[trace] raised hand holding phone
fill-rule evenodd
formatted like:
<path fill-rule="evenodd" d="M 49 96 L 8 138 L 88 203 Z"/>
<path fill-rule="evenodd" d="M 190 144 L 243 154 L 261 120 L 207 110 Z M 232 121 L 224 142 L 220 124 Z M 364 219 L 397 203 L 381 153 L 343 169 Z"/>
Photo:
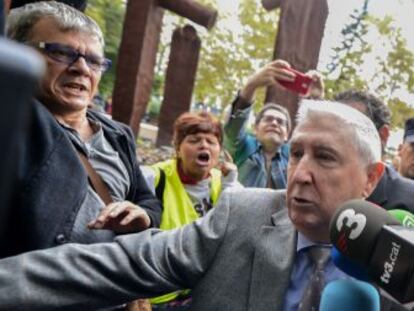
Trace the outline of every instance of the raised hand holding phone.
<path fill-rule="evenodd" d="M 267 64 L 252 75 L 248 79 L 245 85 L 241 89 L 239 94 L 245 101 L 250 102 L 252 101 L 254 94 L 258 88 L 262 87 L 266 87 L 275 85 L 281 87 L 280 81 L 287 82 L 293 82 L 295 79 L 295 73 L 290 71 L 290 64 L 283 60 L 276 60 Z"/>
<path fill-rule="evenodd" d="M 285 70 L 289 71 L 294 74 L 294 78 L 292 82 L 292 80 L 286 80 L 278 79 L 278 83 L 284 87 L 285 88 L 296 93 L 303 95 L 307 94 L 309 91 L 310 86 L 313 81 L 312 77 L 305 74 L 289 67 L 286 67 Z"/>
<path fill-rule="evenodd" d="M 310 70 L 305 74 L 313 79 L 312 80 L 312 81 L 309 88 L 307 93 L 302 95 L 301 93 L 302 98 L 322 100 L 323 98 L 324 100 L 324 80 L 322 74 L 316 70 Z"/>

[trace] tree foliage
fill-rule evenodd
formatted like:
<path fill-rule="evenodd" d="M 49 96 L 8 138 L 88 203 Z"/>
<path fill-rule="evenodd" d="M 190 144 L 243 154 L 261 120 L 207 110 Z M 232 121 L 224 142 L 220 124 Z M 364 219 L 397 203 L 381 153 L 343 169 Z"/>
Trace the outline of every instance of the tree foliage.
<path fill-rule="evenodd" d="M 342 39 L 339 45 L 333 49 L 333 58 L 328 68 L 324 71 L 327 97 L 350 88 L 354 88 L 372 91 L 386 101 L 393 113 L 392 122 L 393 127 L 401 127 L 406 118 L 414 115 L 413 109 L 404 99 L 403 92 L 414 92 L 414 55 L 407 47 L 407 43 L 392 17 L 378 18 L 369 15 L 368 4 L 369 0 L 365 0 L 360 10 L 354 10 L 341 33 Z M 195 26 L 202 41 L 202 46 L 194 93 L 194 102 L 202 102 L 208 105 L 224 107 L 230 103 L 237 90 L 253 72 L 272 59 L 279 14 L 279 10 L 268 12 L 264 10 L 260 0 L 243 0 L 238 3 L 236 18 L 230 14 L 219 13 L 217 23 L 210 32 L 195 24 Z M 123 20 L 125 12 L 125 0 L 89 0 L 87 14 L 94 18 L 102 28 L 106 40 L 105 54 L 115 63 L 110 71 L 105 74 L 100 85 L 100 92 L 107 96 L 111 94 L 114 85 L 116 60 L 122 33 Z M 186 19 L 178 17 L 167 11 L 164 19 L 163 32 L 157 58 L 150 109 L 152 113 L 156 113 L 162 100 L 166 68 L 170 50 L 171 35 L 175 27 L 193 23 Z M 197 2 L 216 8 L 218 0 L 197 0 Z M 264 91 L 257 97 L 257 102 L 262 102 Z M 371 70 L 368 74 L 364 71 L 368 66 Z M 377 39 L 372 40 L 373 34 Z"/>
<path fill-rule="evenodd" d="M 202 102 L 209 106 L 215 106 L 224 107 L 229 104 L 239 88 L 248 76 L 272 58 L 277 25 L 277 13 L 264 11 L 260 0 L 248 0 L 239 2 L 238 9 L 238 18 L 234 19 L 231 15 L 220 12 L 217 22 L 212 30 L 207 31 L 196 25 L 197 30 L 202 42 L 194 95 L 194 102 Z M 160 43 L 160 50 L 164 51 L 163 59 L 158 58 L 159 69 L 158 74 L 162 74 L 165 69 L 167 55 L 169 51 L 169 38 L 167 37 Z M 178 17 L 176 21 L 164 26 L 164 28 L 182 26 L 190 21 Z M 215 0 L 198 1 L 198 2 L 215 7 Z"/>
<path fill-rule="evenodd" d="M 411 107 L 399 97 L 400 91 L 412 93 L 414 90 L 414 72 L 413 68 L 414 62 L 414 53 L 407 48 L 407 42 L 401 33 L 401 29 L 395 26 L 392 17 L 387 16 L 383 19 L 371 18 L 372 22 L 377 28 L 379 33 L 387 39 L 389 51 L 385 58 L 377 57 L 378 68 L 374 76 L 373 82 L 377 84 L 376 90 L 387 101 L 392 112 L 392 124 L 396 127 L 403 127 L 406 118 L 414 116 L 414 109 Z"/>
<path fill-rule="evenodd" d="M 108 96 L 112 94 L 115 78 L 115 70 L 117 61 L 118 51 L 122 34 L 123 21 L 125 13 L 125 1 L 121 0 L 89 0 L 86 14 L 95 20 L 101 28 L 105 39 L 105 56 L 112 60 L 112 66 L 110 70 L 103 75 L 99 88 L 101 94 Z"/>
<path fill-rule="evenodd" d="M 331 62 L 327 67 L 327 78 L 325 82 L 326 88 L 326 97 L 331 97 L 335 94 L 350 88 L 363 89 L 367 89 L 367 82 L 362 77 L 361 72 L 364 61 L 364 56 L 368 53 L 372 51 L 372 46 L 366 40 L 366 35 L 368 32 L 368 23 L 367 19 L 368 15 L 367 7 L 368 1 L 366 0 L 361 10 L 355 9 L 350 16 L 350 22 L 341 30 L 342 40 L 338 47 L 333 48 L 334 55 Z M 334 75 L 338 75 L 335 79 L 329 78 Z"/>
<path fill-rule="evenodd" d="M 403 36 L 400 29 L 390 15 L 382 18 L 377 18 L 369 15 L 367 9 L 368 0 L 366 0 L 361 11 L 355 10 L 350 17 L 350 23 L 343 28 L 342 35 L 343 39 L 338 47 L 334 48 L 334 56 L 325 73 L 327 94 L 328 97 L 345 90 L 351 88 L 371 91 L 387 103 L 392 113 L 391 125 L 395 128 L 402 128 L 407 117 L 414 116 L 414 109 L 400 97 L 405 93 L 412 93 L 414 89 L 414 53 L 408 49 L 406 40 Z M 374 38 L 375 45 L 366 43 L 368 35 Z M 363 68 L 370 67 L 370 73 L 363 72 Z"/>

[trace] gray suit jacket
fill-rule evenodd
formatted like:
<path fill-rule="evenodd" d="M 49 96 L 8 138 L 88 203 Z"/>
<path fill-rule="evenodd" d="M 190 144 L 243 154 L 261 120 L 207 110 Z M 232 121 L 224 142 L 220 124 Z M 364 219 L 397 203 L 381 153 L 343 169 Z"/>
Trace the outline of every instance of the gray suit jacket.
<path fill-rule="evenodd" d="M 281 310 L 288 285 L 296 247 L 296 233 L 287 215 L 285 204 L 285 192 L 266 189 L 238 189 L 224 191 L 217 206 L 203 218 L 179 229 L 170 231 L 149 230 L 142 233 L 117 237 L 116 242 L 91 245 L 81 245 L 71 244 L 0 260 L 0 310 L 93 310 L 143 297 L 155 296 L 178 289 L 193 288 L 193 301 L 192 310 L 203 311 L 211 310 L 230 311 L 248 310 L 255 311 Z"/>
<path fill-rule="evenodd" d="M 140 297 L 155 296 L 178 289 L 193 288 L 193 310 L 255 310 L 280 310 L 283 303 L 283 297 L 287 287 L 296 246 L 296 234 L 287 216 L 285 205 L 285 193 L 264 189 L 242 189 L 223 192 L 218 205 L 209 214 L 195 222 L 180 229 L 166 232 L 151 230 L 141 233 L 118 237 L 115 243 L 88 245 L 70 244 L 42 251 L 37 251 L 0 261 L 0 310 L 53 310 L 89 310 L 120 303 Z"/>

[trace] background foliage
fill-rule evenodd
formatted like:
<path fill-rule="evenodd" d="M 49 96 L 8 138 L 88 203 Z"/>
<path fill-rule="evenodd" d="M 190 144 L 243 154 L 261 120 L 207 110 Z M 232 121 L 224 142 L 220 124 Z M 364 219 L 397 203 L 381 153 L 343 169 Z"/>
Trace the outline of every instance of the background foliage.
<path fill-rule="evenodd" d="M 340 44 L 332 50 L 332 60 L 327 68 L 321 69 L 325 79 L 327 97 L 349 88 L 355 88 L 369 90 L 382 98 L 389 106 L 393 113 L 392 122 L 393 127 L 401 127 L 406 118 L 414 115 L 414 111 L 401 94 L 414 91 L 414 54 L 407 48 L 407 44 L 391 15 L 380 19 L 369 15 L 368 0 L 364 0 L 361 4 L 361 9 L 355 11 L 350 15 L 348 23 L 343 27 Z M 260 0 L 244 0 L 239 2 L 236 22 L 233 16 L 219 13 L 218 21 L 210 32 L 194 24 L 202 41 L 202 47 L 194 95 L 194 102 L 201 102 L 208 106 L 223 108 L 229 104 L 237 91 L 249 75 L 269 61 L 272 57 L 278 22 L 278 10 L 268 12 L 263 9 Z M 106 39 L 105 54 L 114 61 L 114 66 L 104 77 L 100 87 L 100 92 L 107 96 L 111 94 L 114 82 L 117 52 L 121 37 L 123 16 L 125 12 L 125 0 L 89 0 L 87 13 L 95 19 L 102 28 Z M 162 101 L 165 74 L 168 58 L 172 31 L 177 27 L 191 22 L 167 12 L 165 17 L 162 37 L 159 48 L 152 96 L 148 111 L 156 116 Z M 217 8 L 216 0 L 198 0 L 198 2 Z M 257 98 L 258 104 L 262 103 L 264 91 Z M 370 70 L 366 73 L 367 66 Z"/>
<path fill-rule="evenodd" d="M 115 80 L 115 71 L 117 60 L 118 49 L 120 44 L 122 32 L 124 15 L 125 15 L 125 1 L 121 0 L 88 0 L 88 5 L 86 13 L 94 19 L 100 26 L 104 34 L 106 46 L 105 47 L 105 55 L 112 60 L 112 66 L 110 70 L 104 74 L 100 83 L 100 91 L 106 98 L 112 94 L 113 87 Z"/>

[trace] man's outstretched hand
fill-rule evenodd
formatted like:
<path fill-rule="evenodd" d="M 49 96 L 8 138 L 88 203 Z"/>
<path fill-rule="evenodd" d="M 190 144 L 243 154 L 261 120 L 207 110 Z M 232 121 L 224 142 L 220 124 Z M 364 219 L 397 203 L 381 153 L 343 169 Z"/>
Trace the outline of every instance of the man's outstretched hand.
<path fill-rule="evenodd" d="M 111 230 L 117 233 L 130 233 L 142 231 L 150 227 L 151 221 L 149 216 L 143 208 L 128 201 L 124 201 L 120 202 L 115 202 L 108 205 L 104 208 L 102 210 L 96 219 L 87 224 L 89 229 L 100 229 Z"/>

